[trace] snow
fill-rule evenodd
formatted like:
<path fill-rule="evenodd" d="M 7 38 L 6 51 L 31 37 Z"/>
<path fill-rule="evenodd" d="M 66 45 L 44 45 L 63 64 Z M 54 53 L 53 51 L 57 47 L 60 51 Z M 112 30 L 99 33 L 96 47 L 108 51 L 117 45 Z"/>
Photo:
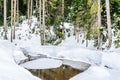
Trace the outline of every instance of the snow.
<path fill-rule="evenodd" d="M 87 42 L 89 43 L 87 47 L 86 46 L 86 42 L 83 43 L 83 39 L 85 42 L 84 35 L 83 33 L 80 34 L 75 36 L 71 36 L 62 41 L 59 45 L 60 46 L 68 47 L 72 47 L 77 48 L 75 47 L 79 48 L 83 48 L 92 50 L 96 50 L 94 46 L 93 47 L 94 41 L 92 40 Z M 81 37 L 77 37 L 80 36 L 81 35 Z M 78 41 L 77 42 L 77 40 L 78 40 Z"/>
<path fill-rule="evenodd" d="M 26 49 L 29 53 L 27 54 L 32 55 L 37 55 L 42 54 L 47 56 L 48 57 L 54 58 L 57 59 L 64 60 L 77 61 L 85 63 L 90 65 L 90 64 L 95 65 L 99 65 L 101 62 L 101 58 L 102 54 L 100 52 L 86 49 L 83 48 L 86 48 L 85 44 L 79 44 L 82 43 L 83 35 L 82 35 L 80 40 L 77 44 L 77 42 L 74 36 L 72 36 L 63 40 L 61 44 L 57 46 L 50 46 L 52 45 L 42 46 L 40 44 L 40 40 L 39 35 L 33 34 L 28 33 L 31 32 L 31 31 L 27 23 L 27 20 L 25 20 L 22 24 L 20 30 L 17 30 L 16 32 L 17 34 L 21 34 L 20 37 L 21 35 L 21 40 L 17 39 L 14 42 L 15 45 L 16 43 L 18 47 Z M 64 24 L 67 30 L 68 28 L 73 29 L 73 26 L 69 26 L 71 25 L 68 23 L 64 23 Z M 83 66 L 80 67 L 79 65 L 75 66 L 74 65 L 76 64 L 72 64 L 67 62 L 67 64 L 68 64 L 73 67 L 81 69 Z M 37 19 L 33 17 L 33 23 L 31 27 L 32 28 L 37 27 L 35 26 L 36 20 Z M 22 56 L 15 60 L 18 62 L 21 61 L 17 59 L 25 59 L 24 55 L 22 58 Z M 31 37 L 30 39 L 26 38 L 26 34 L 29 38 L 30 35 Z M 52 32 L 52 26 L 51 28 L 51 34 Z M 91 45 L 88 46 L 91 48 Z M 17 55 L 16 57 L 18 57 Z"/>
<path fill-rule="evenodd" d="M 108 72 L 103 68 L 97 67 L 98 66 L 93 66 L 91 67 L 86 71 L 77 75 L 69 80 L 89 80 L 87 79 L 92 80 L 109 80 L 106 78 L 110 76 Z"/>
<path fill-rule="evenodd" d="M 40 79 L 32 75 L 30 72 L 19 66 L 15 63 L 13 57 L 14 49 L 15 49 L 13 45 L 11 45 L 11 43 L 7 41 L 0 41 L 0 45 L 1 43 L 0 48 L 0 80 L 40 80 Z"/>
<path fill-rule="evenodd" d="M 58 45 L 60 46 L 64 46 L 69 47 L 67 46 L 72 47 L 74 47 L 72 46 L 77 47 L 81 45 L 76 42 L 78 41 L 76 41 L 74 36 L 72 36 L 68 38 L 63 41 L 61 41 L 63 42 Z"/>
<path fill-rule="evenodd" d="M 106 69 L 105 67 L 95 66 L 91 66 L 89 69 L 84 72 L 77 75 L 70 79 L 71 80 L 120 80 L 120 75 L 119 77 L 120 73 L 119 71 L 118 71 Z"/>
<path fill-rule="evenodd" d="M 67 23 L 65 21 L 64 26 L 66 29 L 73 29 L 75 27 L 71 25 L 73 24 Z"/>
<path fill-rule="evenodd" d="M 20 65 L 28 69 L 48 69 L 60 67 L 62 65 L 62 61 L 58 60 L 50 59 L 44 58 L 40 58 L 42 59 L 39 59 L 27 62 L 23 64 Z"/>
<path fill-rule="evenodd" d="M 79 69 L 83 69 L 83 70 L 87 69 L 87 70 L 77 75 L 70 79 L 71 80 L 120 80 L 120 62 L 119 64 L 120 58 L 120 48 L 117 48 L 113 47 L 108 51 L 106 50 L 102 52 L 96 50 L 93 45 L 94 41 L 90 40 L 87 48 L 86 46 L 86 42 L 82 43 L 84 39 L 84 33 L 80 33 L 75 36 L 67 37 L 66 38 L 66 39 L 62 41 L 62 43 L 57 46 L 50 46 L 52 45 L 42 46 L 40 45 L 40 41 L 39 30 L 36 30 L 33 35 L 32 32 L 32 30 L 38 26 L 36 26 L 37 20 L 35 17 L 33 17 L 32 22 L 33 22 L 30 28 L 28 24 L 26 23 L 29 21 L 25 20 L 23 22 L 17 30 L 16 33 L 16 40 L 14 40 L 13 44 L 15 44 L 18 48 L 16 49 L 14 45 L 11 45 L 11 43 L 7 41 L 0 41 L 0 72 L 1 70 L 0 76 L 0 80 L 40 80 L 32 75 L 30 72 L 20 66 L 26 67 L 24 68 L 31 69 L 46 69 L 55 68 L 60 66 L 63 64 L 68 65 L 74 68 Z M 27 50 L 29 55 L 34 55 L 36 56 L 40 54 L 46 55 L 48 57 L 52 59 L 46 59 L 44 58 L 32 61 L 27 62 L 23 64 L 21 64 L 21 66 L 17 65 L 16 63 L 18 63 L 22 60 L 25 60 L 26 58 L 23 54 L 23 52 L 19 49 L 22 48 L 23 48 Z M 73 28 L 73 26 L 71 26 L 67 23 L 64 23 L 64 25 L 66 29 L 71 28 Z M 50 31 L 53 35 L 52 30 L 53 28 L 51 27 Z M 79 36 L 80 34 L 81 36 L 81 37 Z"/>
<path fill-rule="evenodd" d="M 101 62 L 102 53 L 98 52 L 100 51 L 95 51 L 82 48 L 77 47 L 79 48 L 70 47 L 58 46 L 35 46 L 37 47 L 32 48 L 34 47 L 26 47 L 25 49 L 30 51 L 28 51 L 29 53 L 27 54 L 31 55 L 35 54 L 33 55 L 38 55 L 42 54 L 47 56 L 48 57 L 59 59 L 64 60 L 65 59 L 73 61 L 79 61 L 89 64 L 95 65 L 99 65 Z"/>
<path fill-rule="evenodd" d="M 27 58 L 20 49 L 15 49 L 13 53 L 13 56 L 16 63 L 18 63 L 22 60 L 28 59 Z"/>
<path fill-rule="evenodd" d="M 40 39 L 39 28 L 37 28 L 37 17 L 36 19 L 33 15 L 31 22 L 32 20 L 32 23 L 30 27 L 28 24 L 28 20 L 24 20 L 20 26 L 21 27 L 17 27 L 16 30 L 16 38 L 13 43 L 20 47 L 29 47 L 27 46 L 32 47 L 34 43 L 35 46 L 38 45 L 40 46 L 41 44 L 40 43 Z M 9 33 L 10 35 L 10 32 Z"/>
<path fill-rule="evenodd" d="M 86 49 L 82 48 L 70 48 L 64 51 L 61 50 L 60 53 L 59 51 L 57 56 L 60 58 L 71 59 L 69 60 L 78 61 L 85 62 L 86 63 L 99 65 L 101 62 L 101 58 L 102 54 L 100 52 Z"/>
<path fill-rule="evenodd" d="M 120 62 L 119 64 L 120 58 L 120 54 L 116 52 L 112 52 L 107 51 L 103 52 L 102 61 L 102 62 L 100 66 L 92 66 L 87 70 L 84 72 L 77 75 L 70 79 L 71 80 L 80 80 L 78 79 L 83 80 L 89 80 L 87 79 L 92 80 L 120 80 Z"/>
<path fill-rule="evenodd" d="M 63 61 L 63 65 L 64 64 L 68 65 L 74 68 L 81 69 L 79 70 L 84 70 L 89 67 L 90 63 L 92 65 L 99 65 L 101 62 L 101 58 L 102 54 L 95 51 L 85 49 L 81 48 L 66 47 L 62 46 L 64 47 L 60 46 L 43 46 L 39 47 L 36 47 L 32 48 L 34 47 L 28 48 L 28 47 L 24 49 L 28 50 L 29 53 L 28 54 L 33 56 L 34 54 L 34 56 L 37 55 L 35 56 L 40 55 L 46 55 L 46 56 L 54 59 L 58 59 Z"/>
<path fill-rule="evenodd" d="M 120 54 L 115 52 L 110 52 L 112 53 L 106 53 L 105 55 L 105 52 L 102 58 L 103 63 L 102 64 L 109 67 L 113 69 L 120 70 L 120 62 L 119 64 L 120 58 Z"/>
<path fill-rule="evenodd" d="M 90 64 L 84 62 L 71 60 L 65 59 L 62 60 L 64 65 L 66 65 L 71 66 L 71 67 L 79 70 L 84 71 L 90 67 Z"/>

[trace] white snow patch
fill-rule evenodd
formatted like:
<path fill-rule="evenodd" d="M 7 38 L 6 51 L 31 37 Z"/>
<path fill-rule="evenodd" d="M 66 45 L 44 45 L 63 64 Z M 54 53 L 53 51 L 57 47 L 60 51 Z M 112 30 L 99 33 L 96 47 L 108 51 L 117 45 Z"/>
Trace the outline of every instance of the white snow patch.
<path fill-rule="evenodd" d="M 23 64 L 20 65 L 28 69 L 48 69 L 60 67 L 62 65 L 62 61 L 58 60 L 50 59 L 44 58 L 43 58 L 36 60 L 27 62 Z"/>
<path fill-rule="evenodd" d="M 84 71 L 90 67 L 90 64 L 84 62 L 71 60 L 66 59 L 62 59 L 64 65 L 66 65 L 71 66 L 71 67 L 79 70 Z"/>
<path fill-rule="evenodd" d="M 101 67 L 95 66 L 90 67 L 87 71 L 86 71 L 77 75 L 74 77 L 69 80 L 109 80 L 110 75 L 108 71 L 105 69 Z"/>
<path fill-rule="evenodd" d="M 57 57 L 62 58 L 69 59 L 75 61 L 79 61 L 91 64 L 95 64 L 94 65 L 96 64 L 99 65 L 101 63 L 101 59 L 102 55 L 99 51 L 94 51 L 86 49 L 80 48 L 68 48 L 68 49 L 64 51 L 60 51 L 57 56 Z"/>
<path fill-rule="evenodd" d="M 115 69 L 120 70 L 120 61 L 119 63 L 120 59 L 120 54 L 115 52 L 110 52 L 112 53 L 104 53 L 102 60 L 102 64 L 111 68 Z"/>
<path fill-rule="evenodd" d="M 119 73 L 120 75 L 120 72 L 115 70 L 110 70 L 103 67 L 95 66 L 91 66 L 88 70 L 75 76 L 69 80 L 120 80 Z"/>
<path fill-rule="evenodd" d="M 14 50 L 13 56 L 16 63 L 18 63 L 22 60 L 28 59 L 27 58 L 23 53 L 21 50 L 15 49 L 17 50 Z"/>

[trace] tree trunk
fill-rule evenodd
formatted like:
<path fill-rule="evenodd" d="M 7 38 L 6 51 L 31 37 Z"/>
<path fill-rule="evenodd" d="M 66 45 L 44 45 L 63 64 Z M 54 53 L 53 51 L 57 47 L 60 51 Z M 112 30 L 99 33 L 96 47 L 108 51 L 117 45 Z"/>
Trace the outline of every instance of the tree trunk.
<path fill-rule="evenodd" d="M 7 4 L 6 0 L 4 0 L 4 34 L 5 32 L 4 37 L 5 41 L 7 38 L 7 10 L 6 5 L 7 7 L 6 2 Z"/>
<path fill-rule="evenodd" d="M 17 23 L 19 23 L 19 0 L 17 0 Z"/>
<path fill-rule="evenodd" d="M 41 4 L 41 0 L 39 0 L 39 26 L 40 32 L 40 36 L 41 46 L 42 44 L 42 40 L 43 42 L 42 38 L 41 34 L 42 36 L 41 32 L 42 28 L 41 30 L 42 27 L 41 22 L 41 7 L 42 9 Z"/>
<path fill-rule="evenodd" d="M 64 20 L 64 0 L 62 0 L 62 32 L 64 36 L 66 35 L 63 33 L 65 33 Z M 64 37 L 64 38 L 65 38 L 65 37 Z"/>
<path fill-rule="evenodd" d="M 107 17 L 107 21 L 108 33 L 108 43 L 107 48 L 109 49 L 111 47 L 112 41 L 112 37 L 111 24 L 110 11 L 110 7 L 109 3 L 110 5 L 109 0 L 106 0 L 106 7 Z"/>
<path fill-rule="evenodd" d="M 33 0 L 31 0 L 31 5 L 30 14 L 30 18 L 32 18 L 33 6 Z"/>
<path fill-rule="evenodd" d="M 13 35 L 13 39 L 15 39 L 15 32 L 16 20 L 16 0 L 14 0 L 14 5 L 13 3 L 14 7 L 14 22 Z"/>
<path fill-rule="evenodd" d="M 97 48 L 100 49 L 101 49 L 102 44 L 101 46 L 102 43 L 101 42 L 101 38 L 100 35 L 101 37 L 100 33 L 101 21 L 101 5 L 100 7 L 101 3 L 101 0 L 98 0 L 98 44 Z"/>
<path fill-rule="evenodd" d="M 43 21 L 42 22 L 42 30 L 41 37 L 42 39 L 41 44 L 44 45 L 45 45 L 45 2 L 46 0 L 41 1 L 43 2 L 43 9 L 42 13 L 43 11 L 42 18 Z"/>
<path fill-rule="evenodd" d="M 28 2 L 27 5 L 27 17 L 29 21 L 30 18 L 30 0 L 26 1 Z"/>
<path fill-rule="evenodd" d="M 13 0 L 11 0 L 11 42 L 13 42 Z"/>
<path fill-rule="evenodd" d="M 38 11 L 38 0 L 36 0 L 36 8 Z"/>
<path fill-rule="evenodd" d="M 33 0 L 30 0 L 30 7 L 28 3 L 28 5 L 30 9 L 29 14 L 29 16 L 28 23 L 30 27 L 32 23 L 32 18 L 33 6 Z"/>

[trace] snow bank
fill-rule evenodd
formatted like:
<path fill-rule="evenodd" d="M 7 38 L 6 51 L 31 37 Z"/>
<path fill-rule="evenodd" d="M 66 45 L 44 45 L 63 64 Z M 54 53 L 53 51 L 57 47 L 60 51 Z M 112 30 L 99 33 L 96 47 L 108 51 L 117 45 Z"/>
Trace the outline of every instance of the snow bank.
<path fill-rule="evenodd" d="M 119 63 L 120 59 L 120 54 L 115 52 L 110 52 L 112 53 L 104 53 L 102 60 L 102 63 L 103 65 L 113 69 L 120 70 L 120 61 Z"/>
<path fill-rule="evenodd" d="M 89 69 L 84 72 L 77 75 L 70 79 L 71 80 L 120 80 L 120 62 L 119 64 L 120 58 L 120 54 L 115 52 L 110 52 L 106 51 L 108 52 L 103 52 L 102 61 L 102 62 L 101 66 L 91 66 Z"/>
<path fill-rule="evenodd" d="M 101 63 L 101 59 L 102 55 L 99 51 L 95 51 L 81 48 L 68 48 L 68 49 L 64 51 L 64 50 L 59 52 L 57 56 L 57 57 L 62 58 L 69 59 L 75 61 L 79 61 L 87 63 L 94 65 L 99 65 Z"/>
<path fill-rule="evenodd" d="M 68 47 L 72 47 L 77 48 L 75 47 L 79 48 L 77 47 L 81 48 L 84 48 L 93 50 L 97 50 L 96 49 L 93 45 L 94 45 L 94 41 L 92 40 L 88 41 L 88 46 L 86 48 L 86 40 L 84 39 L 84 35 L 85 34 L 81 33 L 81 38 L 79 33 L 79 36 L 78 34 L 76 38 L 76 36 L 71 36 L 62 41 L 59 45 L 60 46 Z M 84 40 L 84 44 L 83 42 Z"/>
<path fill-rule="evenodd" d="M 71 67 L 79 70 L 84 71 L 90 67 L 90 64 L 84 62 L 71 60 L 66 59 L 62 59 L 64 65 L 66 65 L 71 66 Z"/>
<path fill-rule="evenodd" d="M 0 45 L 1 43 L 0 48 L 0 80 L 41 80 L 31 74 L 30 72 L 19 66 L 15 63 L 13 58 L 14 46 L 10 44 L 12 43 L 5 41 L 0 41 Z"/>
<path fill-rule="evenodd" d="M 88 70 L 75 76 L 69 80 L 120 80 L 120 72 L 118 71 L 106 69 L 107 68 L 96 66 L 91 66 Z"/>
<path fill-rule="evenodd" d="M 13 53 L 13 55 L 14 59 L 17 64 L 21 62 L 20 61 L 27 59 L 27 58 L 20 49 L 15 49 Z"/>
<path fill-rule="evenodd" d="M 44 58 L 43 58 L 36 60 L 27 62 L 23 64 L 20 65 L 28 69 L 48 69 L 60 67 L 62 65 L 62 61 L 58 60 L 50 59 Z"/>
<path fill-rule="evenodd" d="M 66 47 L 62 46 L 38 46 L 32 47 L 33 46 L 25 48 L 27 51 L 29 55 L 47 55 L 45 56 L 50 57 L 55 59 L 59 59 L 63 61 L 63 64 L 68 65 L 74 68 L 82 70 L 88 69 L 87 68 L 91 65 L 89 64 L 98 65 L 101 63 L 101 56 L 102 54 L 96 51 L 89 50 L 81 48 Z M 29 68 L 29 67 L 25 65 L 26 68 L 30 69 L 32 69 L 32 67 Z M 36 67 L 39 69 L 41 69 L 41 67 Z M 39 64 L 41 64 L 40 62 Z"/>
<path fill-rule="evenodd" d="M 66 59 L 76 61 L 80 61 L 91 64 L 97 64 L 97 65 L 101 63 L 101 59 L 102 55 L 101 52 L 92 50 L 84 49 L 85 48 L 75 47 L 76 48 L 72 47 L 58 46 L 37 46 L 36 44 L 36 46 L 33 44 L 33 46 L 24 47 L 26 50 L 30 50 L 28 51 L 29 53 L 29 55 L 34 55 L 32 54 L 36 55 L 35 54 L 37 55 L 42 54 L 47 56 L 50 57 L 61 59 Z M 32 47 L 34 46 L 36 47 Z"/>

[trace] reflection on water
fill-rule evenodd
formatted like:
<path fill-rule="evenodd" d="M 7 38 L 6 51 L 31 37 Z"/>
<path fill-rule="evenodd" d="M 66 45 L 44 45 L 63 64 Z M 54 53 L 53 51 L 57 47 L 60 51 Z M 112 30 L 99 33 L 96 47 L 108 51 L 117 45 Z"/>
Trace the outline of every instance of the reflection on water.
<path fill-rule="evenodd" d="M 53 69 L 41 70 L 30 70 L 33 74 L 39 77 L 43 80 L 68 80 L 72 77 L 81 72 L 82 71 L 77 70 L 67 66 L 63 66 L 63 64 L 61 67 Z"/>

